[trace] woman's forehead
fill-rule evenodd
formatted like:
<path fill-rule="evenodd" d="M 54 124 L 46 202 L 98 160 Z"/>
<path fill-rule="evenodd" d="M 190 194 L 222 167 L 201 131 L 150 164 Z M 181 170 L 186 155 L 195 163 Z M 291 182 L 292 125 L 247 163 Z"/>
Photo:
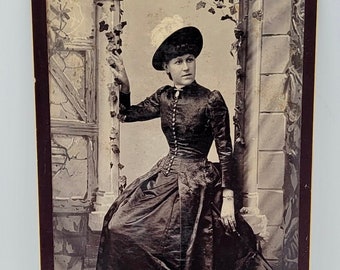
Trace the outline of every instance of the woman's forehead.
<path fill-rule="evenodd" d="M 189 54 L 185 54 L 177 56 L 171 59 L 170 62 L 172 60 L 179 59 L 194 58 L 196 57 L 192 54 L 187 53 Z"/>

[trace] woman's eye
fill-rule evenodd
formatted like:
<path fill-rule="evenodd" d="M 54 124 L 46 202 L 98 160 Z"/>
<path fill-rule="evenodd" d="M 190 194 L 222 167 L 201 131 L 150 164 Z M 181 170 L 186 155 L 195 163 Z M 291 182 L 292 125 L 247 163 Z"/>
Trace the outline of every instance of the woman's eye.
<path fill-rule="evenodd" d="M 193 62 L 195 59 L 196 58 L 190 57 L 189 58 L 188 57 L 186 61 L 189 63 Z"/>
<path fill-rule="evenodd" d="M 176 59 L 175 64 L 181 64 L 182 62 L 182 60 L 177 60 Z"/>

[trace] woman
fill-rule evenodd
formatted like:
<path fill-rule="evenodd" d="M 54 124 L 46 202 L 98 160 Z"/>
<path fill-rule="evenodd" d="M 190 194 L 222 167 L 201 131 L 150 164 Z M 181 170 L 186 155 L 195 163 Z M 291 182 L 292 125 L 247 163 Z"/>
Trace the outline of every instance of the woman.
<path fill-rule="evenodd" d="M 121 58 L 117 55 L 112 56 L 114 75 L 121 84 L 121 102 L 124 108 L 119 115 L 122 122 L 143 121 L 160 117 L 162 129 L 169 144 L 169 154 L 158 162 L 149 172 L 132 182 L 112 205 L 105 218 L 99 251 L 97 269 L 220 269 L 227 266 L 219 256 L 221 248 L 221 223 L 212 207 L 212 203 L 220 209 L 222 221 L 230 232 L 235 231 L 234 196 L 231 174 L 232 168 L 232 147 L 230 134 L 228 109 L 219 91 L 211 91 L 195 82 L 196 66 L 196 58 L 201 52 L 203 41 L 200 31 L 194 27 L 183 27 L 166 38 L 156 51 L 152 60 L 153 67 L 157 70 L 164 70 L 172 81 L 172 85 L 161 87 L 152 95 L 137 105 L 130 106 L 129 82 Z M 220 163 L 219 169 L 206 159 L 214 139 Z"/>

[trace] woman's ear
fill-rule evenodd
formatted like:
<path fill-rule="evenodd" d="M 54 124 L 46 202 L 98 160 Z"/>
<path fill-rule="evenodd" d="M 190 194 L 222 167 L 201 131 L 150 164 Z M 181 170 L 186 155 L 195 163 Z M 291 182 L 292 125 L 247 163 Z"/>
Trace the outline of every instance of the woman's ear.
<path fill-rule="evenodd" d="M 163 69 L 164 69 L 166 73 L 170 73 L 169 72 L 168 64 L 164 62 L 163 65 Z"/>

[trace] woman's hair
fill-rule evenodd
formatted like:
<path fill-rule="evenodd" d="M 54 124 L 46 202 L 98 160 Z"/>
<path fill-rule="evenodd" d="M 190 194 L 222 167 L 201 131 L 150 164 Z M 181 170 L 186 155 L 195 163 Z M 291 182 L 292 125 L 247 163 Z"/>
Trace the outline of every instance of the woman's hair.
<path fill-rule="evenodd" d="M 170 72 L 166 72 L 166 73 L 171 81 L 173 80 Z"/>
<path fill-rule="evenodd" d="M 164 54 L 163 57 L 164 63 L 167 63 L 174 58 L 187 54 L 193 54 L 195 50 L 196 46 L 195 44 L 190 44 L 186 43 L 184 44 L 179 44 L 175 45 L 171 44 L 172 45 L 167 46 L 166 50 L 164 50 Z"/>

